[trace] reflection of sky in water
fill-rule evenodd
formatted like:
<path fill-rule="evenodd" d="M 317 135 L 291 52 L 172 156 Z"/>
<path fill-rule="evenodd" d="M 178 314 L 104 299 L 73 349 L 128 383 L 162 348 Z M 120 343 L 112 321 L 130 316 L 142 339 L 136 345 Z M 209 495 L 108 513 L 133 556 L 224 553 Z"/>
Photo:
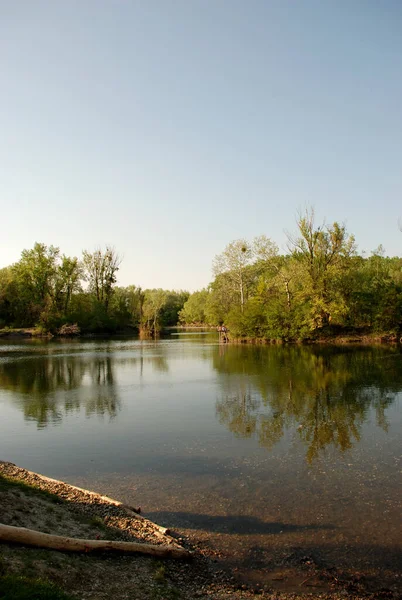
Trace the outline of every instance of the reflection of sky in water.
<path fill-rule="evenodd" d="M 0 457 L 37 471 L 108 493 L 130 502 L 144 504 L 156 520 L 221 537 L 213 543 L 223 544 L 226 533 L 236 539 L 237 553 L 247 557 L 254 546 L 261 547 L 261 556 L 298 544 L 322 546 L 329 557 L 334 548 L 350 561 L 349 547 L 362 564 L 380 565 L 382 558 L 373 558 L 399 543 L 402 360 L 398 348 L 331 349 L 327 348 L 218 346 L 215 333 L 202 336 L 177 336 L 161 341 L 87 341 L 0 345 Z M 375 523 L 368 533 L 367 522 Z"/>

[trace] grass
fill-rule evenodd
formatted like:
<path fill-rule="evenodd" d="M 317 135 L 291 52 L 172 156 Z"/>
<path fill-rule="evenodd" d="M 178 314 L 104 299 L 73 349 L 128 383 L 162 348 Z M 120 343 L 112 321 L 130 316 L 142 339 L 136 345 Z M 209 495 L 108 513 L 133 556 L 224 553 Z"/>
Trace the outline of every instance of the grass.
<path fill-rule="evenodd" d="M 82 588 L 88 588 L 91 592 L 94 585 L 91 575 L 93 568 L 99 574 L 99 563 L 106 558 L 81 555 L 69 555 L 45 549 L 10 546 L 6 544 L 0 546 L 0 600 L 78 600 L 70 593 L 61 589 L 73 590 L 80 595 Z M 40 507 L 42 523 L 41 530 L 50 529 L 54 520 L 60 521 L 65 510 L 68 517 L 69 502 L 55 495 L 19 480 L 0 473 L 0 507 L 2 492 L 14 503 L 10 512 L 9 519 L 18 519 L 12 524 L 19 525 L 24 523 L 20 509 L 26 514 L 32 511 L 34 522 L 36 518 L 36 508 Z M 178 600 L 183 597 L 179 589 L 172 584 L 168 568 L 162 561 L 154 560 L 141 565 L 146 574 L 147 582 L 142 581 L 142 576 L 138 583 L 141 588 L 136 590 L 133 599 L 143 597 L 152 600 Z M 120 539 L 119 533 L 100 516 L 83 514 L 76 511 L 73 520 L 79 529 L 81 524 L 92 528 L 91 534 L 101 531 L 106 533 L 107 539 Z M 111 558 L 104 565 L 113 573 Z M 116 573 L 121 574 L 121 566 L 117 563 Z M 115 586 L 111 576 L 111 590 Z M 68 582 L 64 579 L 68 572 Z M 127 585 L 122 584 L 125 590 Z"/>
<path fill-rule="evenodd" d="M 0 553 L 0 600 L 73 600 L 73 596 L 67 594 L 59 587 L 46 579 L 38 579 L 38 573 L 37 560 L 42 561 L 54 569 L 60 568 L 49 551 L 44 549 L 38 549 L 14 548 L 12 554 L 19 564 L 18 573 L 13 572 L 10 568 L 9 563 Z M 42 506 L 46 514 L 45 525 L 51 528 L 53 523 L 52 519 L 56 512 L 55 504 L 65 504 L 65 501 L 54 494 L 36 487 L 23 481 L 13 479 L 1 474 L 0 479 L 0 493 L 11 491 L 22 497 L 35 497 L 52 504 Z M 26 512 L 22 507 L 16 506 L 14 516 L 15 526 L 20 523 L 19 513 Z M 7 548 L 5 551 L 8 557 Z"/>
<path fill-rule="evenodd" d="M 99 528 L 103 530 L 107 531 L 108 529 L 104 522 L 102 518 L 98 516 L 93 516 L 86 520 L 91 526 Z"/>
<path fill-rule="evenodd" d="M 157 583 L 157 587 L 153 588 L 152 592 L 152 596 L 153 600 L 178 600 L 182 597 L 180 591 L 175 587 L 169 584 L 169 579 L 166 566 L 163 562 L 159 561 L 154 561 L 154 571 L 153 576 L 156 583 Z"/>
<path fill-rule="evenodd" d="M 11 489 L 11 488 L 35 495 L 40 496 L 56 504 L 61 504 L 64 502 L 60 497 L 45 490 L 42 490 L 30 484 L 28 484 L 22 481 L 9 478 L 3 475 L 0 475 L 0 491 Z"/>
<path fill-rule="evenodd" d="M 166 580 L 166 566 L 158 561 L 156 564 L 156 566 L 154 574 L 154 579 L 159 583 L 164 583 Z"/>
<path fill-rule="evenodd" d="M 73 597 L 65 593 L 53 584 L 41 580 L 28 578 L 16 575 L 0 576 L 0 600 L 73 600 Z"/>

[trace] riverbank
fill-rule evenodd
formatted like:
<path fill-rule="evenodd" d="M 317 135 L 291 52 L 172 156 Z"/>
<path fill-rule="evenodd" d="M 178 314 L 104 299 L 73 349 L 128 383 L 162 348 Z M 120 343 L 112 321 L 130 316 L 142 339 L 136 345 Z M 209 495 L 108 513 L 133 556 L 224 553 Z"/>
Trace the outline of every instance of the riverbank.
<path fill-rule="evenodd" d="M 292 339 L 253 337 L 244 336 L 236 337 L 228 328 L 225 343 L 238 344 L 265 345 L 306 345 L 321 344 L 336 345 L 359 344 L 363 345 L 378 344 L 391 344 L 402 343 L 402 339 L 401 334 L 394 331 L 390 331 L 374 332 L 368 327 L 358 329 L 338 327 L 333 326 L 318 330 L 310 336 L 301 339 L 291 338 Z M 218 333 L 217 327 L 213 327 L 206 325 L 182 325 L 172 328 L 166 328 L 166 333 L 171 329 L 181 330 L 215 331 Z"/>
<path fill-rule="evenodd" d="M 386 344 L 397 344 L 402 342 L 402 338 L 394 333 L 385 333 L 381 334 L 361 334 L 339 335 L 317 337 L 300 340 L 286 340 L 276 339 L 254 338 L 230 338 L 230 333 L 228 343 L 237 344 L 270 345 L 284 345 L 288 344 L 297 345 L 349 345 L 356 344 L 363 345 Z"/>
<path fill-rule="evenodd" d="M 3 339 L 14 338 L 30 338 L 35 337 L 46 338 L 53 337 L 52 335 L 41 330 L 36 328 L 5 328 L 0 330 L 0 339 L 5 338 Z"/>
<path fill-rule="evenodd" d="M 256 598 L 289 600 L 310 596 L 315 592 L 322 599 L 392 598 L 392 592 L 367 593 L 355 582 L 338 580 L 335 573 L 319 572 L 317 567 L 303 557 L 305 576 L 299 593 L 286 593 L 247 585 L 223 570 L 213 549 L 174 532 L 166 535 L 157 525 L 134 516 L 129 516 L 125 509 L 96 494 L 76 488 L 65 483 L 47 479 L 6 462 L 0 462 L 0 490 L 1 520 L 3 524 L 30 528 L 52 534 L 91 539 L 106 539 L 136 541 L 146 544 L 179 544 L 192 552 L 192 559 L 188 561 L 149 558 L 143 555 L 79 554 L 24 547 L 4 543 L 0 544 L 0 578 L 22 576 L 30 581 L 39 577 L 54 584 L 71 598 L 97 600 L 109 598 L 122 599 L 166 600 L 217 599 L 230 598 L 234 600 Z"/>
<path fill-rule="evenodd" d="M 362 331 L 346 332 L 326 332 L 307 338 L 300 340 L 292 340 L 257 338 L 247 337 L 231 337 L 230 330 L 227 339 L 227 343 L 236 344 L 267 345 L 284 345 L 288 344 L 297 345 L 347 345 L 357 344 L 361 345 L 380 344 L 397 344 L 402 342 L 402 337 L 394 332 L 387 332 L 375 333 L 364 330 Z M 6 328 L 0 330 L 0 339 L 20 339 L 41 338 L 43 339 L 80 337 L 84 339 L 91 338 L 102 338 L 111 336 L 122 337 L 130 337 L 139 333 L 140 337 L 148 338 L 153 338 L 153 335 L 141 336 L 141 333 L 134 329 L 126 329 L 122 331 L 110 332 L 88 332 L 80 333 L 79 331 L 53 334 L 40 328 Z M 215 332 L 216 328 L 209 326 L 192 326 L 176 326 L 163 328 L 161 333 L 169 334 L 173 331 L 177 330 L 185 332 L 186 330 L 193 331 L 206 331 Z"/>
<path fill-rule="evenodd" d="M 134 335 L 138 334 L 138 330 L 133 328 L 111 332 L 112 331 L 80 332 L 79 328 L 73 328 L 73 326 L 69 326 L 69 327 L 55 334 L 40 328 L 8 328 L 0 329 L 0 339 L 30 339 L 34 338 L 43 339 L 47 339 L 58 338 L 62 339 L 81 338 L 105 338 L 114 336 L 119 337 L 131 337 Z"/>

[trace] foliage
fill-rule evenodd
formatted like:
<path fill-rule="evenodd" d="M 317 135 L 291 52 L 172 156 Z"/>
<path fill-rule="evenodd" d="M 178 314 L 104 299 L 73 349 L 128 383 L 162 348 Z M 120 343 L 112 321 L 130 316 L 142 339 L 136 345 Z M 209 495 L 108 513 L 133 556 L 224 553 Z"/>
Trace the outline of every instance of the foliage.
<path fill-rule="evenodd" d="M 248 289 L 249 279 L 249 271 L 246 267 L 251 263 L 253 256 L 253 252 L 249 243 L 244 239 L 240 239 L 230 243 L 221 254 L 216 257 L 213 264 L 213 271 L 216 276 L 225 273 L 227 277 L 227 282 L 238 297 L 238 301 L 243 312 L 244 305 Z"/>
<path fill-rule="evenodd" d="M 366 258 L 357 255 L 354 237 L 347 232 L 345 226 L 336 222 L 331 225 L 315 225 L 313 209 L 298 216 L 296 235 L 289 235 L 289 253 L 281 256 L 275 243 L 266 236 L 257 237 L 251 243 L 243 239 L 234 241 L 215 259 L 213 267 L 215 278 L 208 289 L 191 295 L 180 315 L 181 322 L 190 323 L 201 315 L 205 322 L 213 325 L 226 324 L 232 338 L 245 338 L 290 341 L 312 339 L 335 332 L 359 330 L 378 332 L 385 331 L 399 334 L 402 330 L 402 259 L 385 257 L 382 247 L 373 252 L 372 257 Z"/>
<path fill-rule="evenodd" d="M 141 324 L 144 329 L 155 334 L 159 332 L 161 328 L 161 315 L 162 309 L 166 303 L 167 297 L 167 292 L 162 289 L 149 289 L 151 290 L 145 290 L 144 304 L 143 302 Z"/>
<path fill-rule="evenodd" d="M 97 249 L 92 253 L 85 250 L 83 252 L 83 262 L 86 278 L 89 283 L 89 288 L 96 298 L 97 302 L 104 306 L 105 312 L 107 313 L 113 292 L 113 287 L 116 282 L 116 274 L 121 263 L 121 259 L 113 247 L 107 246 L 105 250 Z"/>
<path fill-rule="evenodd" d="M 331 226 L 324 227 L 323 225 L 316 227 L 314 221 L 314 211 L 306 211 L 305 216 L 300 216 L 298 220 L 298 236 L 289 236 L 290 247 L 294 257 L 299 263 L 300 273 L 303 278 L 303 287 L 299 299 L 310 304 L 310 321 L 312 330 L 328 325 L 331 321 L 340 322 L 347 312 L 347 308 L 339 291 L 339 284 L 348 265 L 348 260 L 355 254 L 355 244 L 353 236 L 348 235 L 344 225 L 340 225 L 336 222 Z"/>
<path fill-rule="evenodd" d="M 179 314 L 183 308 L 185 304 L 189 298 L 190 294 L 186 291 L 167 291 L 165 297 L 165 302 L 162 308 L 161 313 L 161 322 L 163 326 L 175 326 L 179 321 Z"/>
<path fill-rule="evenodd" d="M 118 329 L 123 329 L 128 327 L 133 328 L 138 328 L 141 320 L 141 316 L 144 294 L 141 288 L 134 285 L 126 287 L 116 287 L 112 296 L 110 312 L 111 312 L 115 324 Z"/>
<path fill-rule="evenodd" d="M 402 332 L 402 257 L 386 257 L 382 245 L 366 258 L 357 254 L 354 237 L 339 223 L 315 225 L 314 210 L 307 210 L 297 218 L 297 233 L 288 235 L 288 253 L 282 255 L 274 242 L 264 234 L 251 240 L 239 239 L 232 242 L 215 258 L 213 265 L 214 278 L 208 287 L 194 293 L 156 288 L 143 290 L 139 286 L 117 287 L 117 275 L 121 260 L 114 248 L 97 249 L 93 252 L 84 251 L 82 259 L 61 255 L 59 248 L 38 243 L 30 250 L 23 250 L 20 261 L 0 270 L 0 327 L 36 327 L 38 331 L 57 333 L 69 324 L 76 324 L 82 333 L 111 332 L 139 329 L 147 335 L 156 335 L 162 328 L 178 324 L 227 325 L 230 331 L 230 337 L 288 341 L 313 339 L 339 332 L 391 332 L 399 337 Z"/>
<path fill-rule="evenodd" d="M 58 248 L 36 243 L 33 249 L 22 251 L 20 262 L 0 270 L 0 327 L 34 327 L 44 333 L 49 331 L 61 335 L 74 335 L 80 332 L 85 333 L 111 332 L 143 328 L 158 332 L 162 327 L 176 325 L 179 319 L 179 314 L 189 297 L 189 293 L 185 291 L 163 290 L 144 290 L 134 285 L 123 287 L 116 286 L 116 278 L 121 260 L 114 248 L 108 247 L 104 250 L 97 249 L 93 252 L 83 251 L 82 261 L 75 257 L 61 256 Z M 87 290 L 82 288 L 87 281 Z"/>
<path fill-rule="evenodd" d="M 13 326 L 30 326 L 37 325 L 48 330 L 56 329 L 61 323 L 64 315 L 68 312 L 73 294 L 81 289 L 80 281 L 82 276 L 81 266 L 77 258 L 60 257 L 60 250 L 53 246 L 36 243 L 32 250 L 23 250 L 20 261 L 15 264 L 0 271 L 0 318 L 4 319 L 7 324 Z"/>
<path fill-rule="evenodd" d="M 141 314 L 141 327 L 143 332 L 147 332 L 154 335 L 158 333 L 163 327 L 177 325 L 179 319 L 179 315 L 189 297 L 189 293 L 185 291 L 174 291 L 164 290 L 160 289 L 148 289 L 144 291 Z"/>
<path fill-rule="evenodd" d="M 55 283 L 58 266 L 59 249 L 53 246 L 47 247 L 45 244 L 35 243 L 34 248 L 30 250 L 23 250 L 20 261 L 12 267 L 16 296 L 14 299 L 16 316 L 20 321 L 21 325 L 25 325 L 40 322 L 46 321 L 51 311 L 55 293 Z"/>
<path fill-rule="evenodd" d="M 190 295 L 179 312 L 179 322 L 185 324 L 203 324 L 207 323 L 206 310 L 206 305 L 208 300 L 209 290 L 203 289 Z"/>

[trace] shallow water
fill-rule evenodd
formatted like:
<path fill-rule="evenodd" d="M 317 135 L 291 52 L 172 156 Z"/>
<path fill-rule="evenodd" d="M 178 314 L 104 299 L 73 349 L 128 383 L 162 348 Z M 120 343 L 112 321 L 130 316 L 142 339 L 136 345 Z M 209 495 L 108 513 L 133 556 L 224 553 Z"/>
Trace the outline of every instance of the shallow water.
<path fill-rule="evenodd" d="M 161 524 L 173 526 L 219 550 L 227 564 L 239 569 L 244 577 L 280 587 L 297 557 L 312 557 L 315 562 L 374 577 L 393 583 L 399 581 L 401 546 L 401 495 L 402 355 L 399 347 L 307 347 L 219 345 L 216 333 L 188 334 L 173 334 L 159 341 L 104 340 L 0 342 L 0 458 L 41 473 L 105 493 L 142 508 L 146 515 Z"/>

